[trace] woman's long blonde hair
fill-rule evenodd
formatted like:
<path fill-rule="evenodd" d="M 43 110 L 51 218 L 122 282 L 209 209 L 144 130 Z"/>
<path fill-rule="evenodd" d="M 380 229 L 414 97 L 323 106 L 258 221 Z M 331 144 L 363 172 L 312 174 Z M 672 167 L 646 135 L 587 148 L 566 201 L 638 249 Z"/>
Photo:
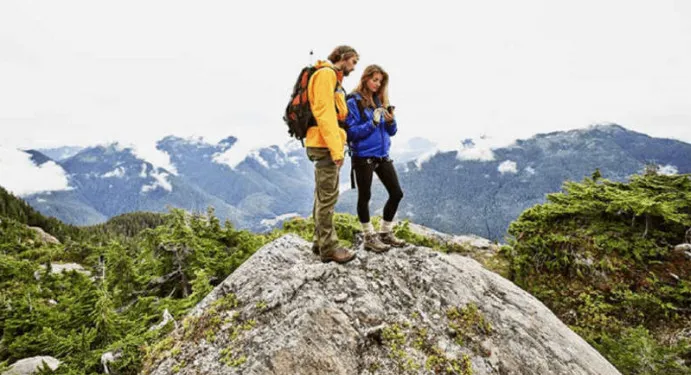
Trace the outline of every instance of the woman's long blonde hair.
<path fill-rule="evenodd" d="M 378 97 L 381 104 L 385 109 L 389 105 L 388 90 L 388 85 L 389 77 L 387 72 L 383 70 L 380 66 L 374 64 L 366 67 L 359 82 L 357 87 L 352 91 L 355 93 L 359 93 L 362 98 L 363 107 L 375 107 L 375 103 L 370 101 L 371 97 L 373 101 L 374 96 Z M 377 73 L 382 74 L 382 81 L 378 92 L 371 93 L 367 85 L 367 81 L 373 77 Z"/>

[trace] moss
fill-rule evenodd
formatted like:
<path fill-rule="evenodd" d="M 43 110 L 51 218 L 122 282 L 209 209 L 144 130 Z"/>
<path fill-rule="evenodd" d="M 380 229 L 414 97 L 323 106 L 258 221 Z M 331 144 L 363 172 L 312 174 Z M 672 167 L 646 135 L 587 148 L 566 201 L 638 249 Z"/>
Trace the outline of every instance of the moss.
<path fill-rule="evenodd" d="M 450 358 L 444 355 L 442 351 L 436 347 L 433 349 L 434 354 L 429 355 L 425 364 L 425 368 L 437 374 L 449 374 L 472 375 L 473 373 L 471 360 L 469 356 L 464 354 L 461 359 Z"/>
<path fill-rule="evenodd" d="M 245 354 L 240 353 L 240 349 L 234 351 L 234 346 L 240 335 L 251 330 L 256 326 L 256 322 L 253 318 L 246 321 L 241 321 L 239 313 L 235 312 L 231 317 L 226 320 L 230 323 L 235 323 L 230 327 L 230 331 L 228 335 L 230 342 L 230 344 L 221 350 L 221 362 L 230 367 L 238 367 L 247 361 Z"/>
<path fill-rule="evenodd" d="M 210 342 L 215 340 L 215 333 L 219 330 L 224 321 L 221 315 L 238 306 L 239 302 L 234 294 L 230 293 L 213 302 L 208 310 L 198 317 L 188 317 L 183 322 L 184 338 L 196 342 L 203 338 Z"/>
<path fill-rule="evenodd" d="M 373 373 L 377 372 L 380 368 L 381 367 L 380 363 L 376 362 L 371 362 L 368 367 L 368 371 L 371 373 Z"/>
<path fill-rule="evenodd" d="M 238 367 L 243 364 L 247 361 L 246 355 L 237 355 L 231 347 L 226 347 L 219 352 L 221 356 L 220 361 L 227 366 L 232 367 Z"/>
<path fill-rule="evenodd" d="M 429 327 L 422 326 L 419 317 L 419 313 L 412 313 L 413 320 L 402 323 L 395 323 L 388 326 L 382 331 L 382 338 L 390 359 L 397 365 L 400 373 L 413 374 L 419 373 L 423 366 L 415 361 L 408 351 L 412 350 L 425 356 L 424 368 L 438 374 L 455 374 L 472 375 L 473 373 L 470 357 L 464 354 L 460 359 L 447 356 L 439 347 L 433 344 L 434 339 L 429 336 Z M 450 325 L 458 329 L 462 328 L 479 330 L 482 334 L 490 334 L 492 330 L 491 326 L 478 311 L 476 305 L 470 304 L 462 308 L 450 308 L 447 313 L 450 318 Z"/>
<path fill-rule="evenodd" d="M 205 337 L 206 341 L 210 343 L 213 343 L 216 339 L 216 335 L 214 330 L 212 329 L 208 329 L 206 332 Z"/>
<path fill-rule="evenodd" d="M 174 372 L 172 373 L 177 373 L 186 366 L 186 362 L 184 360 L 174 365 L 171 370 Z"/>
<path fill-rule="evenodd" d="M 162 354 L 167 351 L 173 348 L 175 341 L 172 336 L 169 336 L 156 343 L 153 347 L 151 351 L 151 357 L 157 358 L 161 358 Z"/>
<path fill-rule="evenodd" d="M 260 300 L 255 305 L 255 306 L 259 311 L 263 311 L 267 309 L 267 305 L 266 301 Z"/>
<path fill-rule="evenodd" d="M 225 311 L 230 310 L 235 308 L 240 304 L 237 298 L 234 293 L 229 293 L 218 299 L 211 304 L 212 308 L 214 308 L 221 311 Z"/>
<path fill-rule="evenodd" d="M 392 324 L 385 328 L 382 333 L 383 342 L 387 347 L 389 352 L 388 356 L 398 365 L 401 370 L 407 370 L 414 366 L 414 362 L 408 356 L 405 350 L 405 348 L 407 337 L 401 326 L 398 324 Z"/>
<path fill-rule="evenodd" d="M 454 306 L 447 310 L 447 316 L 449 323 L 450 332 L 455 332 L 454 341 L 460 346 L 467 347 L 477 354 L 485 356 L 491 355 L 491 353 L 487 353 L 480 345 L 481 340 L 492 333 L 493 329 L 491 325 L 485 318 L 474 303 L 470 303 L 463 307 L 459 308 Z"/>

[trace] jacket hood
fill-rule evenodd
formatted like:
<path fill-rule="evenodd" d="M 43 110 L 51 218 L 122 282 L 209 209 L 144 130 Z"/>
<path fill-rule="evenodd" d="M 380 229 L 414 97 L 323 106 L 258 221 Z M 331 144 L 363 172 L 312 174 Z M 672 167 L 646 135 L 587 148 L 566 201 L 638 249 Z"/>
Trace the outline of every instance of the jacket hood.
<path fill-rule="evenodd" d="M 329 67 L 335 69 L 334 65 L 328 60 L 318 60 L 315 65 L 316 68 Z"/>
<path fill-rule="evenodd" d="M 343 78 L 343 73 L 342 71 L 337 69 L 329 60 L 318 60 L 315 65 L 317 69 L 325 67 L 333 68 L 336 73 L 337 78 L 339 82 L 342 82 Z"/>

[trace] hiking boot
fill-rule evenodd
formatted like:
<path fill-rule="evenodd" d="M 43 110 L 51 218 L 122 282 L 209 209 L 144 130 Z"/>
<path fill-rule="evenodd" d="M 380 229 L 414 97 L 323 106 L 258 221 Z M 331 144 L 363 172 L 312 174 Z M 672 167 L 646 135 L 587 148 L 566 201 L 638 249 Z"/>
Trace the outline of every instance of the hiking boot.
<path fill-rule="evenodd" d="M 320 252 L 319 247 L 316 242 L 314 242 L 311 249 L 313 254 L 319 256 L 320 256 Z"/>
<path fill-rule="evenodd" d="M 403 240 L 396 238 L 393 232 L 383 232 L 379 233 L 379 239 L 380 239 L 382 243 L 395 247 L 404 247 L 407 243 Z"/>
<path fill-rule="evenodd" d="M 381 241 L 376 233 L 364 233 L 364 249 L 377 253 L 382 253 L 388 251 L 391 247 Z"/>
<path fill-rule="evenodd" d="M 346 263 L 352 260 L 356 257 L 356 254 L 343 247 L 336 247 L 333 249 L 322 253 L 320 257 L 322 262 L 326 263 L 332 261 L 339 263 Z"/>

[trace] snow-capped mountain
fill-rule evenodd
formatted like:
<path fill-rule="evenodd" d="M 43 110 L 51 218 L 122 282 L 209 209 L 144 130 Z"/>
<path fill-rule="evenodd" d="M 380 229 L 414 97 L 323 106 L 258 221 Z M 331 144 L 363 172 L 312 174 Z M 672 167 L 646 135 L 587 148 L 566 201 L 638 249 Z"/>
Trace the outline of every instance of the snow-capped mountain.
<path fill-rule="evenodd" d="M 410 218 L 421 224 L 449 233 L 470 233 L 501 240 L 509 223 L 528 207 L 543 202 L 547 193 L 559 191 L 565 180 L 582 180 L 598 168 L 606 179 L 621 180 L 642 171 L 647 163 L 660 164 L 660 173 L 691 173 L 691 145 L 675 140 L 654 138 L 614 125 L 603 125 L 569 131 L 540 134 L 525 140 L 518 140 L 506 147 L 489 148 L 483 140 L 461 140 L 454 151 L 434 151 L 435 144 L 423 139 L 413 140 L 392 151 L 404 192 L 397 218 Z M 235 137 L 228 137 L 216 143 L 170 136 L 157 141 L 157 149 L 168 154 L 174 172 L 158 167 L 139 156 L 130 148 L 114 145 L 86 148 L 70 158 L 58 162 L 68 176 L 71 190 L 34 194 L 26 197 L 27 201 L 42 212 L 76 224 L 95 223 L 125 212 L 141 210 L 165 211 L 168 205 L 200 212 L 213 205 L 218 216 L 233 221 L 236 226 L 256 230 L 265 230 L 292 216 L 307 216 L 311 214 L 314 187 L 312 166 L 299 142 L 290 142 L 283 146 L 250 147 Z M 350 164 L 347 158 L 341 173 L 341 195 L 336 211 L 355 213 L 357 191 L 350 189 Z M 380 214 L 386 198 L 385 190 L 375 178 L 370 208 L 373 214 Z M 46 162 L 49 158 L 39 153 L 31 152 L 33 163 Z"/>
<path fill-rule="evenodd" d="M 559 191 L 565 180 L 583 180 L 599 168 L 604 178 L 621 181 L 635 173 L 640 173 L 648 163 L 658 163 L 661 173 L 691 173 L 691 144 L 674 140 L 654 138 L 628 130 L 618 125 L 599 125 L 583 129 L 537 135 L 527 140 L 519 140 L 510 146 L 496 149 L 478 148 L 470 139 L 461 142 L 457 151 L 440 152 L 420 160 L 397 165 L 404 197 L 399 207 L 398 218 L 410 218 L 421 224 L 449 233 L 473 233 L 488 238 L 502 240 L 510 222 L 527 208 L 544 201 L 547 193 Z M 386 193 L 380 183 L 375 179 L 370 210 L 380 213 L 386 199 Z M 354 191 L 343 193 L 336 210 L 355 213 L 357 196 Z"/>
<path fill-rule="evenodd" d="M 79 152 L 84 149 L 84 147 L 76 146 L 63 146 L 63 147 L 40 149 L 36 150 L 38 151 L 51 159 L 55 161 L 61 161 L 69 158 L 75 155 Z"/>
<path fill-rule="evenodd" d="M 92 224 L 123 213 L 135 211 L 166 211 L 168 206 L 179 207 L 198 212 L 206 211 L 207 207 L 213 206 L 220 217 L 229 219 L 240 225 L 246 225 L 244 216 L 238 209 L 187 180 L 137 157 L 131 148 L 122 147 L 116 144 L 105 146 L 90 147 L 59 163 L 66 172 L 72 190 L 58 193 L 54 192 L 37 193 L 24 198 L 42 212 L 76 224 Z M 90 212 L 89 221 L 75 220 L 76 215 L 69 210 L 73 208 Z"/>

